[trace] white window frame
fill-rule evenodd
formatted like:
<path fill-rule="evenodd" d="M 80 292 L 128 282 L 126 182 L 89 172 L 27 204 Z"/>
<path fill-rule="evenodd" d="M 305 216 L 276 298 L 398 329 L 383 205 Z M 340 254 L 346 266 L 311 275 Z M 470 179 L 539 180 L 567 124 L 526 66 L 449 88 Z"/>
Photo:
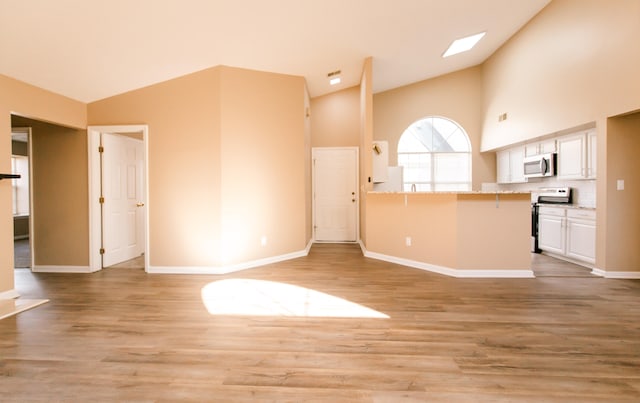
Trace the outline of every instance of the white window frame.
<path fill-rule="evenodd" d="M 468 146 L 468 150 L 460 151 L 455 150 L 443 152 L 439 151 L 397 151 L 398 165 L 401 165 L 401 155 L 424 155 L 428 156 L 430 163 L 429 181 L 407 181 L 405 176 L 403 179 L 403 187 L 404 191 L 411 191 L 414 184 L 417 191 L 470 191 L 472 188 L 472 154 L 471 143 L 468 135 L 462 126 L 455 121 L 446 117 L 434 116 L 428 116 L 412 123 L 401 136 L 405 134 L 407 130 L 418 123 L 428 119 L 444 119 L 456 125 L 460 131 L 466 138 Z M 436 181 L 436 166 L 437 156 L 443 154 L 464 154 L 468 155 L 468 180 L 462 181 Z"/>

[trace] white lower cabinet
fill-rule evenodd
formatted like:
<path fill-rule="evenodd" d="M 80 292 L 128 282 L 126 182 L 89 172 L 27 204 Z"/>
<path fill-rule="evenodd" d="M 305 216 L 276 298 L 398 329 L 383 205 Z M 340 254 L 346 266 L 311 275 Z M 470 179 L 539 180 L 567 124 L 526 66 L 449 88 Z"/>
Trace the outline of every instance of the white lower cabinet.
<path fill-rule="evenodd" d="M 595 241 L 596 235 L 595 212 L 589 211 L 581 211 L 567 210 L 567 224 L 566 231 L 567 235 L 566 244 L 566 255 L 571 258 L 595 264 Z"/>
<path fill-rule="evenodd" d="M 538 228 L 538 240 L 539 248 L 545 251 L 563 255 L 565 254 L 565 240 L 566 236 L 565 225 L 565 208 L 545 207 L 539 207 Z"/>
<path fill-rule="evenodd" d="M 539 210 L 538 244 L 540 249 L 561 258 L 565 257 L 569 260 L 591 264 L 595 264 L 595 238 L 596 234 L 595 211 L 591 210 L 541 206 Z"/>

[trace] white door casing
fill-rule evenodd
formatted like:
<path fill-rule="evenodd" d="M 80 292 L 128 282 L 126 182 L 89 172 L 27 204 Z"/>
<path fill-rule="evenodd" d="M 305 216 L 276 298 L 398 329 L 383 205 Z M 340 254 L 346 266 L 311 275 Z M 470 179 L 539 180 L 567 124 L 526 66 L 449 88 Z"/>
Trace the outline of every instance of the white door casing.
<path fill-rule="evenodd" d="M 144 254 L 145 268 L 149 267 L 150 254 L 149 249 L 149 206 L 147 200 L 148 186 L 148 133 L 148 125 L 124 125 L 120 126 L 88 126 L 89 190 L 89 259 L 89 271 L 93 272 L 103 269 L 103 255 L 99 252 L 103 246 L 102 211 L 99 200 L 102 195 L 101 181 L 102 182 L 100 145 L 101 133 L 115 133 L 124 134 L 133 133 L 142 134 L 142 161 L 138 161 L 136 171 L 141 173 L 142 180 L 137 183 L 142 196 L 137 202 L 144 203 L 138 210 L 136 214 L 137 226 L 143 236 L 143 241 L 138 243 Z"/>
<path fill-rule="evenodd" d="M 358 147 L 346 147 L 344 148 L 312 148 L 313 194 L 313 210 L 314 240 L 322 242 L 354 242 L 358 240 L 359 207 L 358 182 Z"/>
<path fill-rule="evenodd" d="M 103 266 L 107 267 L 142 255 L 144 251 L 144 217 L 143 213 L 144 205 L 144 200 L 142 188 L 143 176 L 143 141 L 115 134 L 102 133 L 102 145 L 104 150 L 102 161 L 103 221 Z"/>

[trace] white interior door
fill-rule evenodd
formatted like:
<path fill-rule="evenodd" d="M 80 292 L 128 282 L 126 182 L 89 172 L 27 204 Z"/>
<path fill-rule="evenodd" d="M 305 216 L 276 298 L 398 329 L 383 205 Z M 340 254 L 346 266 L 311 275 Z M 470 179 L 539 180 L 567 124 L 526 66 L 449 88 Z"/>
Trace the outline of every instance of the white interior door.
<path fill-rule="evenodd" d="M 336 242 L 342 242 L 357 241 L 358 215 L 358 148 L 314 148 L 312 152 L 313 163 L 314 221 L 314 237 L 315 241 Z"/>
<path fill-rule="evenodd" d="M 103 153 L 102 164 L 103 220 L 103 266 L 106 267 L 143 255 L 145 242 L 144 219 L 143 172 L 144 162 L 143 141 L 120 135 L 102 133 Z"/>

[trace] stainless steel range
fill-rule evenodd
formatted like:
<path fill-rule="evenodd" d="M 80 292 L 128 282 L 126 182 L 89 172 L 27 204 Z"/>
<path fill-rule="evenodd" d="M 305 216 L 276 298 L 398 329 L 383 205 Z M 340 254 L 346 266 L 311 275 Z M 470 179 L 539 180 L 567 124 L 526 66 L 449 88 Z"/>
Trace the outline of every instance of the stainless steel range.
<path fill-rule="evenodd" d="M 535 253 L 540 253 L 541 251 L 538 246 L 538 223 L 539 205 L 544 204 L 572 204 L 572 190 L 568 187 L 558 187 L 556 188 L 541 188 L 537 198 L 537 202 L 532 203 L 531 226 L 531 232 L 532 242 L 531 251 Z"/>

